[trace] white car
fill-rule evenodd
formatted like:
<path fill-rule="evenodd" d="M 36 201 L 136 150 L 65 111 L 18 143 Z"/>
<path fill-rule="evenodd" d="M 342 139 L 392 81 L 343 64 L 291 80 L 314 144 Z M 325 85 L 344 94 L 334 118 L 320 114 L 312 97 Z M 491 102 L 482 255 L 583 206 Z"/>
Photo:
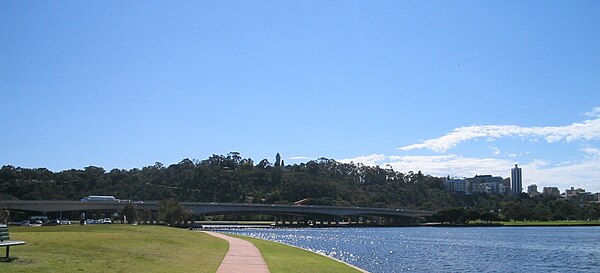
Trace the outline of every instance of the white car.
<path fill-rule="evenodd" d="M 60 223 L 62 225 L 71 225 L 71 221 L 67 220 L 61 220 Z"/>
<path fill-rule="evenodd" d="M 101 223 L 106 224 L 112 224 L 112 220 L 109 218 L 104 218 Z"/>

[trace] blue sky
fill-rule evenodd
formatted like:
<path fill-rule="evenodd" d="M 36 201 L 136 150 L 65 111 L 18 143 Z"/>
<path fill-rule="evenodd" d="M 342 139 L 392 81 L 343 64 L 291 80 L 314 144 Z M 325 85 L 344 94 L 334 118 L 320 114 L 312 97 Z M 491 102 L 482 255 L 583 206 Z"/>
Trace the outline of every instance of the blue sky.
<path fill-rule="evenodd" d="M 56 171 L 93 165 L 108 169 L 143 167 L 158 161 L 168 165 L 186 158 L 204 159 L 211 155 L 239 151 L 244 157 L 272 159 L 278 151 L 289 165 L 321 157 L 386 166 L 402 172 L 420 170 L 431 175 L 467 177 L 482 173 L 508 177 L 514 163 L 523 167 L 524 186 L 535 183 L 539 186 L 582 187 L 595 192 L 600 191 L 600 21 L 598 1 L 544 1 L 457 1 L 304 1 L 296 3 L 281 1 L 127 1 L 62 2 L 4 1 L 0 3 L 0 157 L 0 165 L 49 168 Z"/>

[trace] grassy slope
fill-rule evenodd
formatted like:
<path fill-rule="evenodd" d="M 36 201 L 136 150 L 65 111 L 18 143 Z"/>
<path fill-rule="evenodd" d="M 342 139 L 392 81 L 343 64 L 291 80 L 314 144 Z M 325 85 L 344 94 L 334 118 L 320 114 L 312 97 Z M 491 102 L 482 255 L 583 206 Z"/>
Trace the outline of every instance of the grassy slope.
<path fill-rule="evenodd" d="M 71 226 L 41 227 L 9 227 L 11 239 L 27 241 L 26 245 L 11 247 L 11 257 L 19 258 L 8 263 L 0 263 L 0 272 L 215 272 L 223 258 L 228 248 L 226 242 L 205 234 L 160 226 L 95 225 L 84 226 L 75 225 Z"/>
<path fill-rule="evenodd" d="M 257 246 L 261 252 L 269 268 L 272 273 L 286 272 L 305 273 L 312 273 L 325 272 L 329 273 L 346 272 L 361 272 L 351 267 L 329 258 L 312 252 L 289 246 L 264 240 L 256 239 L 242 236 L 230 235 L 250 241 Z"/>

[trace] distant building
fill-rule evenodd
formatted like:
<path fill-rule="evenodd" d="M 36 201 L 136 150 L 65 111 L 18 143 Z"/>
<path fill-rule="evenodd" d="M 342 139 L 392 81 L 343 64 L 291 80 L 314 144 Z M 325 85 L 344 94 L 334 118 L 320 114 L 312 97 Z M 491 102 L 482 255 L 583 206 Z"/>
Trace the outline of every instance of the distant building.
<path fill-rule="evenodd" d="M 544 187 L 543 190 L 543 195 L 547 197 L 560 197 L 560 192 L 558 188 L 556 187 Z"/>
<path fill-rule="evenodd" d="M 508 177 L 504 179 L 503 182 L 504 190 L 505 188 L 504 194 L 511 194 L 511 181 L 510 177 Z"/>
<path fill-rule="evenodd" d="M 564 194 L 566 198 L 573 198 L 581 194 L 585 193 L 585 190 L 581 188 L 574 189 L 576 188 L 572 187 L 570 189 L 566 189 Z"/>
<path fill-rule="evenodd" d="M 589 203 L 595 201 L 596 196 L 590 192 L 586 192 L 584 189 L 580 188 L 574 189 L 576 188 L 572 187 L 569 189 L 565 190 L 564 196 L 565 198 L 578 203 L 579 204 Z"/>
<path fill-rule="evenodd" d="M 537 196 L 542 194 L 541 193 L 537 191 L 537 185 L 535 184 L 531 184 L 533 185 L 528 186 L 527 190 L 527 194 L 531 197 Z"/>
<path fill-rule="evenodd" d="M 457 179 L 459 178 L 449 179 L 449 178 L 445 181 L 445 185 L 447 190 L 460 192 L 469 193 L 468 190 L 468 184 L 466 180 L 464 179 Z"/>
<path fill-rule="evenodd" d="M 515 168 L 511 169 L 511 177 L 512 183 L 511 187 L 513 196 L 514 195 L 518 195 L 522 193 L 522 175 L 521 168 L 519 168 L 515 163 Z"/>
<path fill-rule="evenodd" d="M 468 191 L 472 193 L 480 193 L 497 194 L 501 194 L 505 193 L 505 187 L 503 183 L 504 179 L 501 177 L 495 177 L 491 175 L 476 175 L 475 177 L 466 179 L 468 184 Z"/>

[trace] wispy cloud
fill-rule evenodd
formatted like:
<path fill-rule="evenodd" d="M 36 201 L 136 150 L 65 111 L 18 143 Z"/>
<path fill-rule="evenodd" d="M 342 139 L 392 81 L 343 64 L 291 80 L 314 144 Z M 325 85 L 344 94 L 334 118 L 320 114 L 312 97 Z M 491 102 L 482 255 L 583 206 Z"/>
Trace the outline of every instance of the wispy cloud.
<path fill-rule="evenodd" d="M 340 162 L 345 163 L 361 163 L 367 165 L 373 165 L 371 166 L 378 165 L 386 165 L 384 164 L 378 164 L 383 161 L 387 158 L 385 155 L 381 154 L 371 154 L 373 155 L 362 156 L 354 158 L 347 159 L 343 159 L 339 160 Z"/>
<path fill-rule="evenodd" d="M 308 160 L 312 159 L 312 157 L 302 156 L 296 156 L 292 157 L 288 157 L 287 159 L 292 160 Z"/>
<path fill-rule="evenodd" d="M 596 148 L 593 148 L 590 147 L 582 149 L 583 152 L 591 156 L 600 156 L 600 149 Z"/>
<path fill-rule="evenodd" d="M 592 111 L 584 113 L 584 115 L 589 117 L 600 118 L 600 107 L 596 107 L 592 109 Z"/>
<path fill-rule="evenodd" d="M 456 128 L 451 132 L 438 138 L 426 140 L 420 143 L 406 146 L 397 149 L 404 151 L 419 149 L 428 149 L 437 152 L 445 152 L 449 149 L 456 147 L 460 143 L 470 140 L 483 138 L 490 139 L 495 139 L 509 137 L 517 137 L 526 138 L 530 137 L 537 138 L 543 138 L 549 143 L 561 141 L 571 142 L 582 140 L 595 140 L 600 139 L 600 116 L 598 118 L 584 121 L 564 126 L 534 127 L 524 127 L 513 125 L 486 125 L 482 126 L 476 125 Z M 595 109 L 590 114 L 600 115 L 600 107 Z"/>
<path fill-rule="evenodd" d="M 499 156 L 500 154 L 500 149 L 496 147 L 492 146 L 488 146 L 489 148 L 493 150 L 493 155 L 495 156 Z"/>

